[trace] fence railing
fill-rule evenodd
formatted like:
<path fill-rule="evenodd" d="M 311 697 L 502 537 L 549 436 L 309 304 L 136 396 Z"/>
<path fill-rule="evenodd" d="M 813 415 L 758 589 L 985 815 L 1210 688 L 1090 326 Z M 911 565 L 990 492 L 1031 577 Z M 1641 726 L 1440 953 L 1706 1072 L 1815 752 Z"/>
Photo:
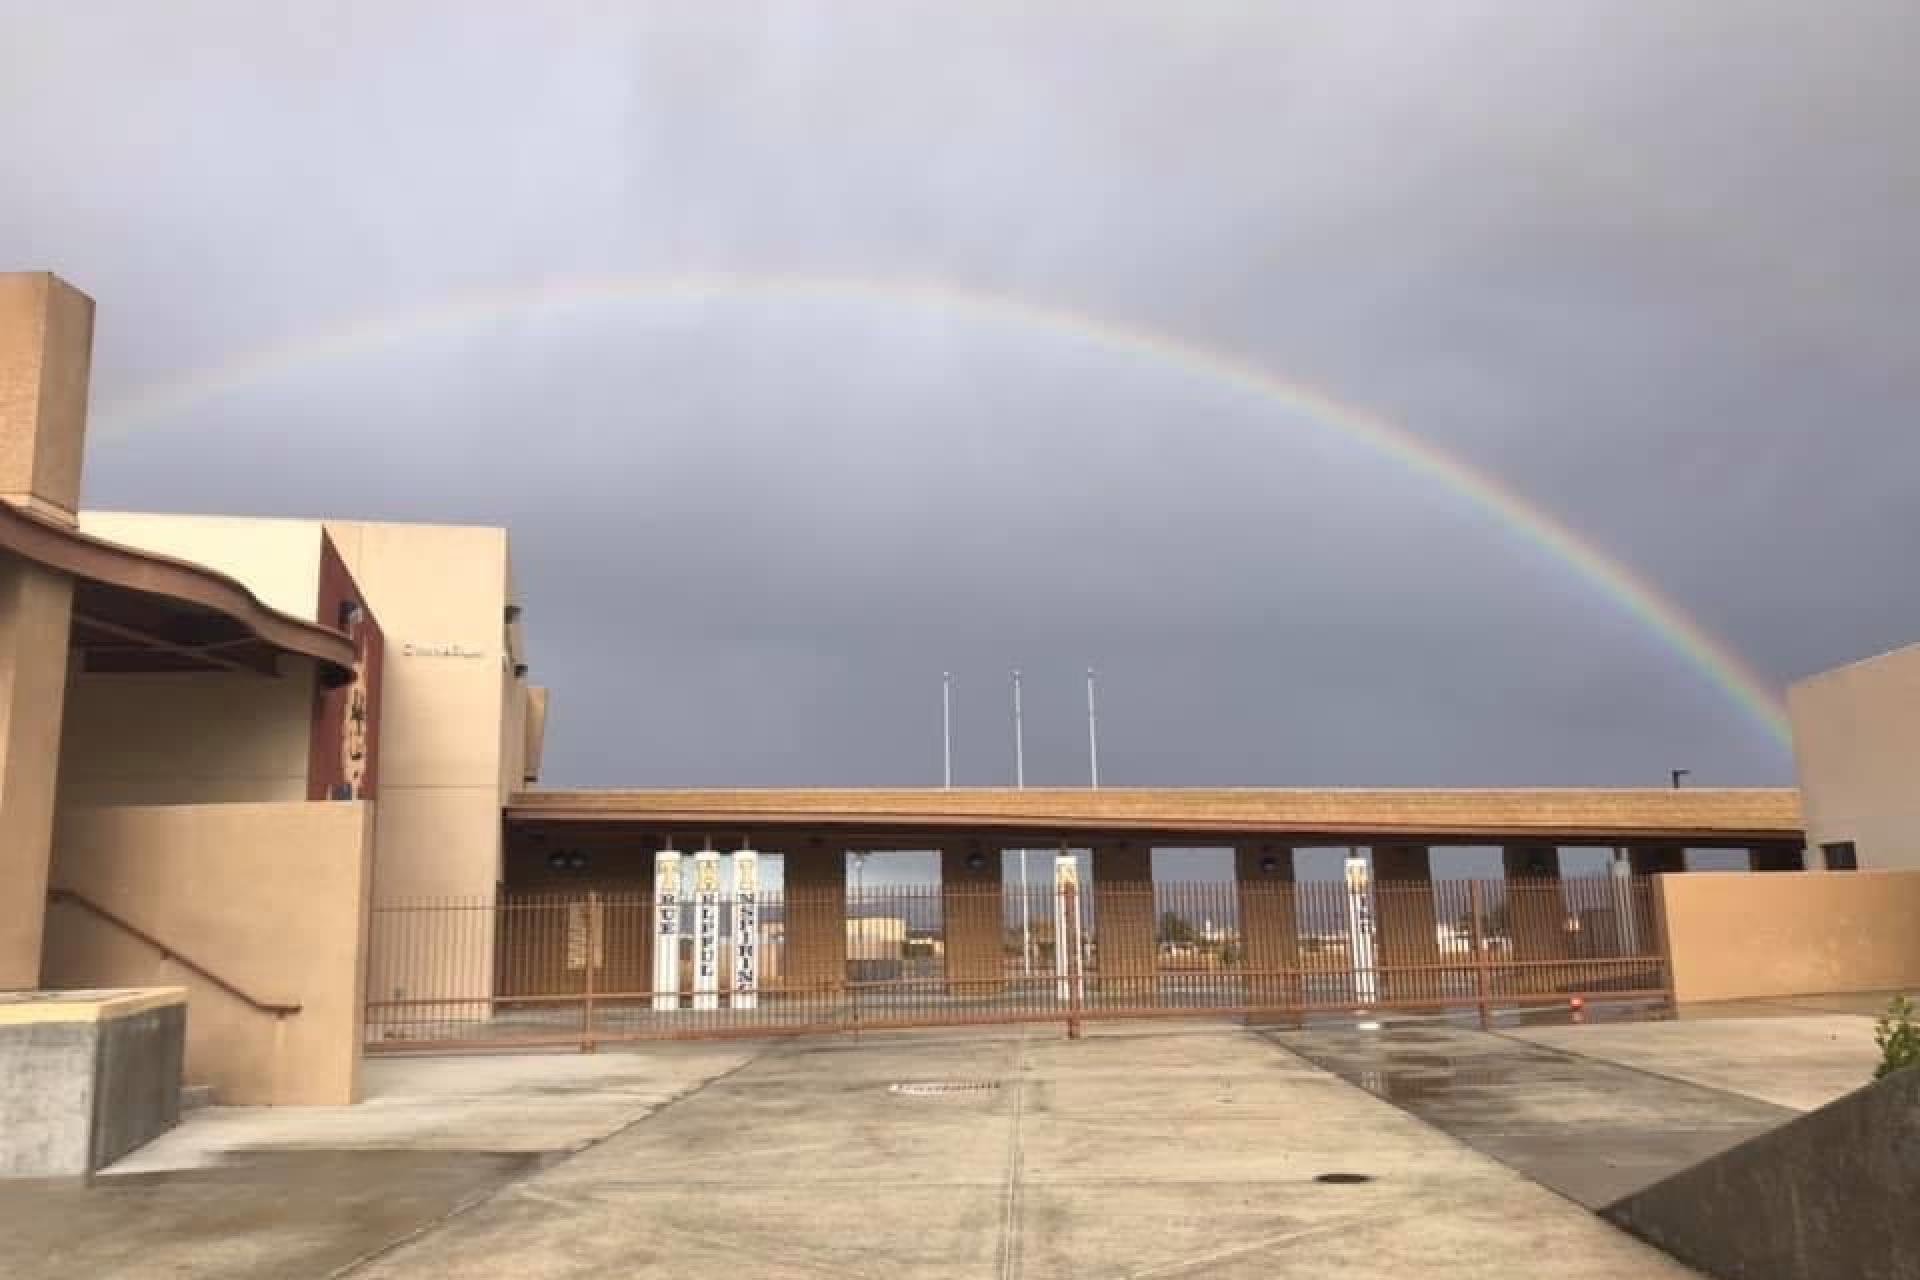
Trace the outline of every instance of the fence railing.
<path fill-rule="evenodd" d="M 1650 881 L 1604 878 L 1530 881 L 1234 882 L 1114 882 L 1019 888 L 971 884 L 760 891 L 749 913 L 723 894 L 714 910 L 669 912 L 664 922 L 654 895 L 628 888 L 385 904 L 372 910 L 366 1015 L 368 1049 L 377 1051 L 701 1037 L 748 1036 L 911 1026 L 1058 1021 L 1075 1032 L 1084 1020 L 1228 1015 L 1290 1021 L 1363 1010 L 1474 1010 L 1485 1024 L 1501 1010 L 1581 1000 L 1665 1000 L 1670 985 L 1656 936 Z"/>

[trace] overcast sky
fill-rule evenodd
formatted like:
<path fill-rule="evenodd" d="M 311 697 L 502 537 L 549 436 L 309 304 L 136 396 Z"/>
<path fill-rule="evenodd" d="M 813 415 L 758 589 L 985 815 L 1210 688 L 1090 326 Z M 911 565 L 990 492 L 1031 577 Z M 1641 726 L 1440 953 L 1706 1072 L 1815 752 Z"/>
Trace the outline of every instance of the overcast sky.
<path fill-rule="evenodd" d="M 1678 766 L 1706 785 L 1789 781 L 1791 757 L 1699 670 L 1584 579 L 1489 513 L 1310 416 L 1164 361 L 921 292 L 753 286 L 754 279 L 911 280 L 1004 296 L 1209 348 L 1381 414 L 1524 494 L 1656 584 L 1777 684 L 1920 638 L 1920 247 L 1919 7 L 1887 3 L 1316 3 L 322 4 L 0 1 L 0 263 L 58 270 L 99 301 L 89 505 L 509 524 L 539 679 L 555 689 L 546 780 L 559 784 L 919 784 L 939 781 L 939 673 L 955 672 L 959 781 L 1010 782 L 1007 669 L 1027 671 L 1029 782 L 1085 781 L 1081 671 L 1102 670 L 1102 779 L 1137 784 L 1660 784 Z M 631 288 L 581 302 L 537 301 L 566 282 L 695 274 L 746 282 L 716 295 Z M 495 309 L 432 308 L 478 291 L 533 300 Z M 339 334 L 299 359 L 248 363 L 262 351 Z"/>

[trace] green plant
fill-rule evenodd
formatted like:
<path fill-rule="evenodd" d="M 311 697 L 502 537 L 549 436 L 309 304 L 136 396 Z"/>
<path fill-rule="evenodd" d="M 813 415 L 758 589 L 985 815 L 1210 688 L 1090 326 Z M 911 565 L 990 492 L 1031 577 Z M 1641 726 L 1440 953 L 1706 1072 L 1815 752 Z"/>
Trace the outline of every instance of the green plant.
<path fill-rule="evenodd" d="M 1880 1079 L 1898 1070 L 1920 1066 L 1920 1026 L 1914 1022 L 1915 1006 L 1907 996 L 1899 996 L 1892 1000 L 1887 1011 L 1876 1022 L 1875 1041 L 1883 1056 L 1875 1071 L 1874 1078 Z"/>

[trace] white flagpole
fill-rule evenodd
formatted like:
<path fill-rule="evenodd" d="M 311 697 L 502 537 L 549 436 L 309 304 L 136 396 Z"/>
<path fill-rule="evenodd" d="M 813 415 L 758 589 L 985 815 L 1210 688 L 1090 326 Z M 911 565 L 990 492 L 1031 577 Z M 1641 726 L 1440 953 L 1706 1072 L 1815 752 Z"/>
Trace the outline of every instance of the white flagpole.
<path fill-rule="evenodd" d="M 1092 789 L 1099 789 L 1099 761 L 1097 737 L 1097 717 L 1095 695 L 1095 671 L 1091 667 L 1087 671 L 1086 682 L 1089 749 L 1090 781 Z"/>
<path fill-rule="evenodd" d="M 952 677 L 949 671 L 943 674 L 942 708 L 943 720 L 943 784 L 946 789 L 951 789 L 953 784 L 953 766 L 951 700 Z"/>
<path fill-rule="evenodd" d="M 1023 956 L 1022 973 L 1030 976 L 1032 965 L 1031 915 L 1028 851 L 1023 848 L 1017 851 L 1020 876 Z M 1021 672 L 1014 668 L 1012 676 L 1016 788 L 1024 791 L 1024 741 Z"/>

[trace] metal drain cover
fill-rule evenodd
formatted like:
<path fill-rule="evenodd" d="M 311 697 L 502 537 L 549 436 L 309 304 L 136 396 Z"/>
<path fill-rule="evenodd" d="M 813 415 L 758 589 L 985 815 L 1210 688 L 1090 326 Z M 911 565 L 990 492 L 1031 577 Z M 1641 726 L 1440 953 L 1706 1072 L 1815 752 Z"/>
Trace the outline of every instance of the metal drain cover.
<path fill-rule="evenodd" d="M 1371 1175 L 1346 1172 L 1330 1172 L 1317 1175 L 1314 1180 L 1319 1183 L 1337 1185 L 1348 1185 L 1368 1183 L 1374 1180 Z"/>
<path fill-rule="evenodd" d="M 999 1081 L 928 1081 L 895 1083 L 889 1086 L 889 1092 L 907 1097 L 931 1097 L 991 1091 L 999 1088 Z"/>

